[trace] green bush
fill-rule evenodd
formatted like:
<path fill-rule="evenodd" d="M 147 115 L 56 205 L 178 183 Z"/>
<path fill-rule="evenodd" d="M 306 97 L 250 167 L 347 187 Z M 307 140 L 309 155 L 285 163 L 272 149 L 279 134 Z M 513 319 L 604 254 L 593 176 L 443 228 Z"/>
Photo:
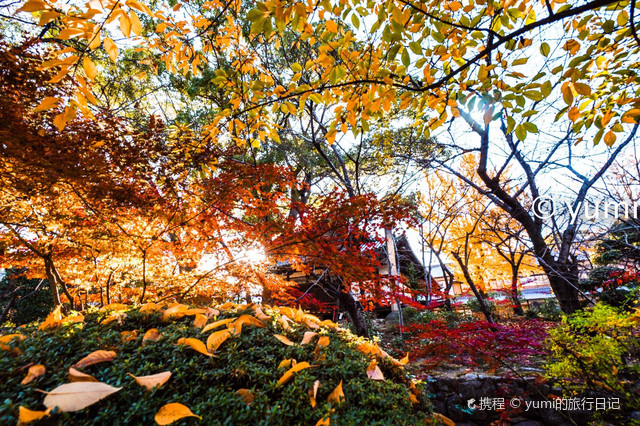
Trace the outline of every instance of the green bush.
<path fill-rule="evenodd" d="M 549 332 L 548 346 L 552 355 L 547 367 L 547 376 L 555 380 L 559 380 L 568 394 L 583 393 L 587 391 L 593 391 L 613 397 L 619 397 L 624 405 L 635 410 L 640 409 L 640 402 L 637 397 L 638 391 L 637 383 L 640 378 L 640 367 L 637 362 L 640 351 L 636 324 L 640 318 L 637 313 L 632 314 L 599 302 L 592 308 L 581 311 L 564 318 L 561 324 Z"/>
<path fill-rule="evenodd" d="M 542 302 L 533 302 L 530 307 L 525 314 L 528 318 L 541 318 L 545 320 L 554 321 L 559 321 L 562 317 L 563 313 L 556 299 L 547 299 Z"/>
<path fill-rule="evenodd" d="M 388 358 L 377 360 L 386 381 L 369 380 L 366 371 L 371 359 L 356 348 L 361 341 L 346 331 L 322 327 L 316 331 L 331 338 L 329 346 L 315 354 L 317 337 L 309 344 L 287 346 L 275 338 L 274 334 L 285 335 L 294 342 L 300 342 L 308 328 L 294 321 L 286 332 L 276 320 L 279 314 L 275 312 L 265 328 L 244 326 L 240 335 L 229 337 L 211 358 L 176 342 L 182 337 L 199 339 L 204 342 L 209 333 L 202 334 L 193 325 L 193 317 L 186 317 L 170 322 L 163 322 L 159 313 L 144 314 L 135 309 L 126 312 L 126 318 L 106 325 L 99 324 L 109 313 L 94 311 L 86 314 L 84 323 L 64 325 L 54 331 L 38 331 L 35 323 L 17 330 L 27 337 L 10 345 L 22 352 L 5 352 L 0 359 L 0 424 L 16 424 L 19 405 L 34 410 L 44 410 L 43 395 L 38 389 L 49 391 L 69 381 L 67 377 L 69 367 L 88 354 L 99 349 L 116 351 L 117 355 L 113 361 L 89 366 L 82 370 L 100 381 L 123 389 L 118 392 L 80 411 L 71 413 L 52 412 L 50 416 L 36 424 L 66 425 L 75 424 L 141 425 L 154 423 L 154 416 L 163 404 L 181 402 L 203 419 L 185 418 L 176 424 L 228 425 L 237 424 L 257 425 L 298 424 L 312 425 L 330 413 L 332 424 L 421 424 L 430 418 L 430 407 L 425 393 L 419 394 L 417 402 L 410 402 L 410 381 L 407 375 Z M 164 385 L 149 392 L 135 383 L 128 373 L 138 376 L 155 374 L 164 371 L 173 372 L 170 380 Z M 275 385 L 287 368 L 278 368 L 280 362 L 291 358 L 308 362 L 314 366 L 296 374 L 290 382 L 282 386 Z M 47 373 L 26 385 L 19 384 L 27 373 L 24 367 L 32 363 L 45 365 Z M 346 400 L 339 405 L 327 403 L 327 396 L 342 382 Z M 163 336 L 160 341 L 142 345 L 143 333 L 152 328 L 157 328 Z M 239 389 L 251 389 L 256 397 L 249 407 L 235 392 Z M 310 404 L 308 393 L 316 379 L 320 382 L 315 409 Z M 138 331 L 136 339 L 123 342 L 122 331 Z M 235 317 L 246 312 L 231 311 L 222 313 L 217 319 Z"/>

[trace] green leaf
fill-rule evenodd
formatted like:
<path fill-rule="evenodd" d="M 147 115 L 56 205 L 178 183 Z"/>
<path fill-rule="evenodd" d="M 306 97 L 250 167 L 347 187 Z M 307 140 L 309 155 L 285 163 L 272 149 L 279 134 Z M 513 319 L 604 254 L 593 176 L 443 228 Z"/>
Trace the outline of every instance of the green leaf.
<path fill-rule="evenodd" d="M 410 44 L 409 42 L 409 47 L 413 53 L 414 53 L 417 55 L 421 55 L 422 53 L 422 48 L 419 42 L 411 42 Z"/>
<path fill-rule="evenodd" d="M 401 55 L 402 64 L 406 67 L 408 67 L 410 64 L 410 56 L 408 51 L 405 47 L 405 49 L 403 49 L 402 56 Z"/>
<path fill-rule="evenodd" d="M 351 19 L 352 23 L 356 29 L 359 29 L 360 23 L 360 21 L 357 15 L 356 14 L 352 14 Z"/>
<path fill-rule="evenodd" d="M 517 140 L 523 141 L 525 140 L 527 135 L 527 131 L 525 127 L 521 123 L 521 125 L 516 126 L 515 131 L 516 137 L 519 139 Z"/>
<path fill-rule="evenodd" d="M 252 22 L 255 22 L 265 17 L 265 13 L 264 12 L 257 9 L 251 9 L 247 14 L 247 19 Z"/>
<path fill-rule="evenodd" d="M 540 51 L 543 56 L 548 57 L 548 56 L 550 53 L 550 46 L 545 42 L 543 42 L 540 47 Z"/>

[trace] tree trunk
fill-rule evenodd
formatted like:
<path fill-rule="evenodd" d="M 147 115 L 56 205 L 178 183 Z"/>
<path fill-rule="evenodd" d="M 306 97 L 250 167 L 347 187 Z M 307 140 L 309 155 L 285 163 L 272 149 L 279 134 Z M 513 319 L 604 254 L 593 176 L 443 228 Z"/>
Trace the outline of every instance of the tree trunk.
<path fill-rule="evenodd" d="M 518 296 L 518 289 L 517 284 L 518 282 L 517 273 L 512 276 L 511 289 L 511 297 L 513 305 L 513 310 L 515 315 L 522 316 L 524 315 L 524 311 Z"/>
<path fill-rule="evenodd" d="M 340 290 L 339 299 L 340 303 L 347 312 L 352 320 L 355 332 L 359 336 L 365 337 L 369 337 L 368 329 L 366 323 L 362 314 L 362 310 L 359 303 L 355 299 L 351 293 Z"/>
<path fill-rule="evenodd" d="M 557 299 L 561 309 L 567 314 L 571 314 L 580 309 L 581 305 L 579 298 L 579 292 L 577 288 L 578 280 L 577 264 L 572 263 L 568 264 L 560 264 L 554 261 L 541 262 L 543 269 L 548 277 L 551 288 Z"/>
<path fill-rule="evenodd" d="M 52 267 L 51 262 L 49 258 L 44 258 L 45 266 L 45 270 L 49 283 L 50 290 L 53 302 L 55 307 L 62 305 L 60 298 L 58 286 L 56 278 L 52 271 Z"/>
<path fill-rule="evenodd" d="M 485 302 L 485 300 L 481 291 L 479 291 L 469 273 L 467 266 L 463 262 L 459 254 L 453 251 L 452 254 L 460 266 L 462 270 L 464 277 L 478 301 L 480 309 L 483 314 L 488 322 L 493 324 L 495 322 L 491 313 L 488 307 Z"/>

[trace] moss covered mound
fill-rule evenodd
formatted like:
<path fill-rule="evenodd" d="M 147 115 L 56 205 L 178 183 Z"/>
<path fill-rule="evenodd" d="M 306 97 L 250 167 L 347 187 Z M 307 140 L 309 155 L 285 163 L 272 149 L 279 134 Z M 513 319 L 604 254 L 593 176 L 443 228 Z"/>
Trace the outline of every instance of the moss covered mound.
<path fill-rule="evenodd" d="M 182 305 L 164 307 L 148 304 L 140 308 L 115 306 L 64 319 L 54 313 L 42 324 L 32 324 L 10 332 L 19 336 L 0 338 L 0 424 L 17 424 L 20 406 L 33 410 L 45 411 L 43 390 L 49 392 L 70 381 L 69 368 L 97 350 L 116 352 L 113 360 L 90 364 L 76 369 L 120 390 L 78 411 L 66 413 L 55 407 L 47 416 L 31 424 L 141 424 L 155 424 L 155 418 L 161 407 L 170 403 L 182 403 L 198 416 L 180 419 L 174 424 L 238 425 L 317 424 L 430 424 L 432 419 L 427 398 L 408 378 L 397 361 L 389 357 L 373 344 L 360 340 L 329 322 L 323 322 L 302 312 L 289 309 L 227 304 L 217 308 L 195 309 Z M 166 383 L 149 391 L 130 376 L 146 376 L 169 371 L 172 375 Z M 28 383 L 21 385 L 33 365 L 43 365 L 46 371 Z M 305 362 L 311 366 L 288 374 L 289 380 L 282 379 L 289 369 Z M 315 382 L 319 382 L 313 408 L 311 399 Z M 158 329 L 160 340 L 153 340 L 153 330 Z M 217 327 L 201 332 L 209 325 L 219 322 Z M 385 380 L 373 380 L 370 376 L 379 377 L 380 371 Z M 345 398 L 340 397 L 340 383 Z"/>

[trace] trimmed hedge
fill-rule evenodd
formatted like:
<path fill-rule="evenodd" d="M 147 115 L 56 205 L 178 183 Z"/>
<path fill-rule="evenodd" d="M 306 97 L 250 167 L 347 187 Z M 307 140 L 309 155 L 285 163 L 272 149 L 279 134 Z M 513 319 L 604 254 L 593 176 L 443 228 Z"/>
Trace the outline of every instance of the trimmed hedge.
<path fill-rule="evenodd" d="M 102 382 L 123 389 L 118 392 L 78 412 L 66 413 L 53 410 L 49 416 L 33 424 L 94 424 L 123 425 L 154 424 L 154 416 L 163 405 L 174 402 L 182 403 L 203 419 L 185 418 L 174 424 L 233 425 L 312 425 L 329 415 L 332 424 L 430 424 L 434 421 L 426 394 L 414 391 L 416 398 L 411 402 L 411 381 L 391 358 L 378 357 L 378 364 L 387 380 L 379 381 L 369 379 L 366 371 L 372 358 L 357 349 L 360 340 L 347 331 L 322 326 L 314 331 L 331 339 L 328 347 L 316 350 L 317 336 L 310 344 L 287 346 L 273 336 L 278 333 L 299 344 L 309 327 L 301 322 L 291 322 L 289 330 L 284 330 L 277 310 L 263 309 L 272 317 L 263 328 L 244 325 L 241 334 L 228 338 L 211 358 L 176 342 L 181 338 L 197 338 L 204 342 L 211 331 L 203 334 L 193 325 L 194 317 L 190 316 L 163 322 L 161 313 L 142 313 L 137 309 L 128 309 L 123 317 L 106 325 L 98 324 L 111 316 L 112 312 L 95 310 L 85 313 L 84 322 L 64 325 L 52 330 L 39 331 L 35 323 L 12 331 L 27 336 L 23 341 L 13 340 L 10 344 L 13 350 L 0 352 L 0 424 L 16 424 L 20 406 L 35 410 L 44 410 L 42 390 L 49 391 L 67 382 L 69 367 L 93 351 L 110 350 L 118 353 L 113 361 L 91 365 L 81 370 Z M 165 371 L 172 371 L 171 379 L 161 387 L 148 391 L 137 384 L 127 373 L 137 376 L 153 375 Z M 292 358 L 300 362 L 306 361 L 315 366 L 298 372 L 289 383 L 277 387 L 277 382 L 288 368 L 278 368 L 281 361 Z M 29 364 L 44 364 L 47 373 L 28 384 L 21 385 Z M 221 313 L 208 321 L 255 314 L 251 307 L 241 306 Z M 327 402 L 327 397 L 338 385 L 342 381 L 345 399 L 340 405 Z M 163 336 L 159 341 L 142 343 L 143 336 L 150 328 L 157 328 Z M 316 379 L 320 381 L 316 408 L 311 407 L 308 393 Z M 256 399 L 248 406 L 235 391 L 243 388 L 252 390 Z M 122 331 L 137 331 L 138 336 L 125 342 Z"/>

